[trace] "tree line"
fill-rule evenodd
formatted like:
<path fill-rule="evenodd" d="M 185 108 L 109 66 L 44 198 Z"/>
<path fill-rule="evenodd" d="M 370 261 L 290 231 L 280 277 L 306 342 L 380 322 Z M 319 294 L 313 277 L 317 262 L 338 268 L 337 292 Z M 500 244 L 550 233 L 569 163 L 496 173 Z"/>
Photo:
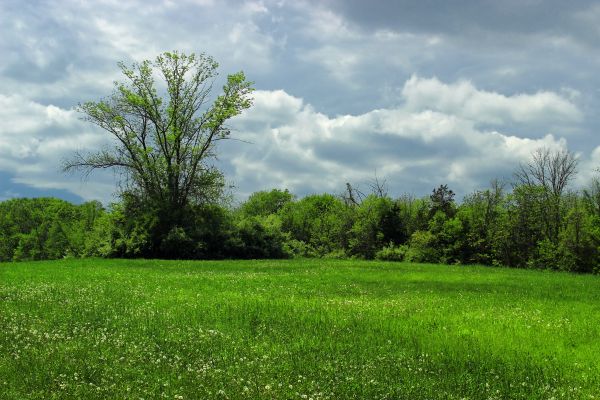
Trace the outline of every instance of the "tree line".
<path fill-rule="evenodd" d="M 430 195 L 418 198 L 407 194 L 393 199 L 380 181 L 375 183 L 366 195 L 349 183 L 342 194 L 314 194 L 299 199 L 286 190 L 258 191 L 235 207 L 212 202 L 190 207 L 186 212 L 186 219 L 166 231 L 156 210 L 140 206 L 135 199 L 125 197 L 105 210 L 98 201 L 75 205 L 59 199 L 14 199 L 0 203 L 0 260 L 36 260 L 69 257 L 147 257 L 199 259 L 320 257 L 327 258 L 353 258 L 455 264 L 476 264 L 595 273 L 600 272 L 600 180 L 594 179 L 586 189 L 576 191 L 567 189 L 576 172 L 576 158 L 570 153 L 539 149 L 528 164 L 523 164 L 515 174 L 515 181 L 509 185 L 494 181 L 489 188 L 475 191 L 458 203 L 452 190 L 446 184 L 435 188 Z"/>

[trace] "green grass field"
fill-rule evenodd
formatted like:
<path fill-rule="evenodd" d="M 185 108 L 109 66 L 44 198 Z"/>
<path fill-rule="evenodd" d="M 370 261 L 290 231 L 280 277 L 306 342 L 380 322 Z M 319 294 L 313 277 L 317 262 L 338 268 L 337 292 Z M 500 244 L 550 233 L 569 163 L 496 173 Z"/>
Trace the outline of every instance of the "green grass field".
<path fill-rule="evenodd" d="M 426 265 L 354 261 L 295 260 L 281 261 L 172 262 L 152 260 L 69 260 L 54 262 L 0 264 L 0 399 L 11 399 L 405 399 L 600 399 L 600 277 L 558 273 L 478 267 Z"/>

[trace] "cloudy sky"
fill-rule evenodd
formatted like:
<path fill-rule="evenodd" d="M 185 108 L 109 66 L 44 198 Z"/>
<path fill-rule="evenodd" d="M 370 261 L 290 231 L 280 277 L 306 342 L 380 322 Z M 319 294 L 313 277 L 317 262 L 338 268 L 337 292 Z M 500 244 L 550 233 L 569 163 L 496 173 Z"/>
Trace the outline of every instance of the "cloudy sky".
<path fill-rule="evenodd" d="M 597 2 L 552 0 L 454 1 L 307 1 L 285 0 L 243 2 L 210 0 L 128 1 L 43 1 L 1 0 L 0 11 L 0 199 L 21 196 L 56 196 L 75 201 L 97 199 L 108 203 L 116 186 L 112 173 L 94 174 L 86 180 L 59 172 L 61 160 L 77 151 L 94 150 L 110 144 L 106 134 L 82 122 L 74 108 L 80 101 L 97 100 L 111 93 L 113 82 L 120 79 L 116 62 L 149 59 L 164 51 L 207 52 L 219 61 L 222 76 L 242 69 L 256 86 L 254 107 L 231 122 L 240 141 L 223 142 L 218 162 L 240 198 L 256 190 L 286 188 L 299 195 L 324 192 L 340 193 L 347 181 L 366 188 L 374 175 L 386 180 L 391 195 L 406 193 L 425 195 L 444 182 L 461 196 L 486 185 L 493 177 L 510 179 L 515 167 L 539 147 L 568 148 L 581 158 L 577 185 L 585 185 L 600 164 L 600 6 Z"/>

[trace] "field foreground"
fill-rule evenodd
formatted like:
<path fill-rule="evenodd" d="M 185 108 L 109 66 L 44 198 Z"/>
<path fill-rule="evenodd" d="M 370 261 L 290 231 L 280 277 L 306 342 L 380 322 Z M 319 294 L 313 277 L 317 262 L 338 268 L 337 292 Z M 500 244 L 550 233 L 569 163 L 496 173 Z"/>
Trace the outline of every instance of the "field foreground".
<path fill-rule="evenodd" d="M 0 264 L 0 399 L 161 399 L 600 399 L 600 277 L 508 269 L 325 260 L 195 262 L 143 260 L 70 260 L 55 262 Z"/>

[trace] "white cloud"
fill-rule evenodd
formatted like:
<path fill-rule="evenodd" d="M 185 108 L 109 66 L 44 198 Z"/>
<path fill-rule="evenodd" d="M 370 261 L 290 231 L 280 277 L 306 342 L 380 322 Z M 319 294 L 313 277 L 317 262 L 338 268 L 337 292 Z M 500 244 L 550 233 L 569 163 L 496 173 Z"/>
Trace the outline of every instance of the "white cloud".
<path fill-rule="evenodd" d="M 268 14 L 269 12 L 268 8 L 264 3 L 263 1 L 248 1 L 243 4 L 242 8 L 249 14 Z"/>
<path fill-rule="evenodd" d="M 544 123 L 553 122 L 572 123 L 579 122 L 582 118 L 582 112 L 570 101 L 553 92 L 540 92 L 533 94 L 519 94 L 508 96 L 498 93 L 478 90 L 471 82 L 463 81 L 452 84 L 445 84 L 435 78 L 427 79 L 413 76 L 405 83 L 402 93 L 406 101 L 406 108 L 415 111 L 429 109 L 458 116 L 478 123 L 505 124 L 510 122 L 523 123 Z"/>
<path fill-rule="evenodd" d="M 237 63 L 252 64 L 254 68 L 270 69 L 273 49 L 282 44 L 269 35 L 262 32 L 258 26 L 251 22 L 238 22 L 230 28 L 228 36 L 228 43 L 223 43 L 229 50 L 231 60 Z"/>
<path fill-rule="evenodd" d="M 590 183 L 593 178 L 600 178 L 600 145 L 591 150 L 589 157 L 579 154 L 578 174 L 576 178 L 576 185 L 580 187 L 587 187 Z"/>
<path fill-rule="evenodd" d="M 373 81 L 384 76 L 383 70 L 390 80 L 400 74 L 404 74 L 408 71 L 415 70 L 418 64 L 432 61 L 435 57 L 434 49 L 440 41 L 439 37 L 428 35 L 419 35 L 408 33 L 399 33 L 387 31 L 377 31 L 373 33 L 354 31 L 353 35 L 345 37 L 329 39 L 326 34 L 318 41 L 318 45 L 307 51 L 303 51 L 297 55 L 301 61 L 322 67 L 335 81 L 347 87 L 364 90 L 373 90 Z"/>
<path fill-rule="evenodd" d="M 297 114 L 301 112 L 304 106 L 302 99 L 297 98 L 288 94 L 282 90 L 266 91 L 258 90 L 253 93 L 254 102 L 253 103 L 252 112 L 247 112 L 238 117 L 238 121 L 249 121 L 273 124 L 282 124 L 296 117 Z M 268 120 L 265 120 L 265 116 L 268 116 Z"/>
<path fill-rule="evenodd" d="M 510 174 L 519 162 L 527 159 L 539 147 L 566 148 L 566 140 L 547 134 L 539 138 L 526 138 L 498 130 L 487 130 L 479 127 L 479 123 L 492 121 L 499 125 L 536 122 L 543 112 L 556 114 L 563 110 L 563 118 L 578 117 L 573 105 L 556 94 L 506 96 L 479 90 L 469 83 L 445 84 L 436 79 L 424 80 L 412 77 L 403 88 L 404 103 L 400 107 L 378 109 L 356 115 L 326 116 L 301 99 L 281 90 L 254 92 L 254 106 L 232 122 L 237 138 L 251 143 L 230 142 L 222 147 L 222 164 L 242 196 L 256 190 L 274 187 L 285 187 L 299 194 L 339 190 L 345 182 L 366 182 L 376 173 L 385 178 L 396 193 L 447 182 L 458 192 L 469 191 L 502 174 Z M 107 144 L 107 134 L 92 129 L 77 118 L 76 112 L 51 105 L 44 105 L 16 95 L 0 95 L 0 118 L 5 122 L 0 129 L 0 170 L 12 172 L 15 181 L 41 188 L 67 189 L 87 199 L 100 198 L 105 201 L 113 189 L 111 177 L 100 175 L 98 184 L 79 182 L 58 172 L 60 160 L 78 150 L 95 150 Z M 536 118 L 523 118 L 519 106 L 537 110 Z M 439 91 L 440 98 L 430 96 L 434 89 Z M 500 101 L 501 105 L 493 105 L 494 100 Z"/>
<path fill-rule="evenodd" d="M 578 117 L 576 108 L 554 93 L 510 97 L 478 90 L 470 84 L 446 85 L 436 80 L 421 81 L 413 78 L 406 85 L 409 89 L 404 92 L 406 103 L 401 107 L 375 110 L 358 115 L 345 115 L 329 117 L 316 111 L 309 105 L 283 91 L 258 91 L 255 97 L 255 106 L 234 122 L 240 138 L 252 141 L 252 145 L 237 145 L 224 148 L 224 153 L 231 157 L 229 164 L 231 176 L 243 194 L 272 187 L 284 187 L 301 194 L 324 191 L 334 191 L 342 187 L 344 182 L 363 182 L 373 177 L 375 171 L 386 178 L 397 192 L 427 183 L 432 187 L 445 181 L 463 193 L 479 187 L 494 178 L 509 178 L 519 162 L 527 160 L 533 151 L 541 147 L 557 149 L 566 148 L 566 139 L 547 134 L 539 138 L 526 138 L 504 132 L 483 130 L 477 126 L 480 121 L 493 121 L 499 125 L 517 122 L 527 123 L 542 118 L 542 112 L 555 113 L 565 110 L 565 118 Z M 432 86 L 444 90 L 456 89 L 463 92 L 440 101 L 432 99 L 431 109 L 427 108 L 426 96 L 419 96 L 417 89 L 423 85 L 429 90 Z M 488 103 L 479 105 L 480 114 L 475 115 L 473 111 L 464 112 L 457 104 L 466 104 L 480 100 Z M 527 107 L 537 111 L 536 118 L 525 118 L 517 107 Z M 498 107 L 490 103 L 495 99 L 502 101 Z M 419 107 L 415 107 L 415 99 L 419 100 Z"/>

